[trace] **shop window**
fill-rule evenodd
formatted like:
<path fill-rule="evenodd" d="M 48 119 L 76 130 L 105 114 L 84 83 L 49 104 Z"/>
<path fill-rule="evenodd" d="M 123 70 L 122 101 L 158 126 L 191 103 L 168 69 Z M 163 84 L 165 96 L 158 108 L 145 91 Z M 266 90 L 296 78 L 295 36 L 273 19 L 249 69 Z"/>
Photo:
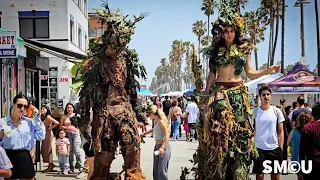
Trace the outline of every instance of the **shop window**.
<path fill-rule="evenodd" d="M 73 42 L 74 42 L 74 23 L 70 18 L 70 41 Z"/>
<path fill-rule="evenodd" d="M 49 17 L 44 18 L 40 17 L 42 18 L 19 18 L 20 32 L 20 36 L 23 38 L 49 38 Z"/>
<path fill-rule="evenodd" d="M 78 45 L 81 50 L 82 47 L 82 32 L 81 28 L 82 27 L 78 28 Z"/>

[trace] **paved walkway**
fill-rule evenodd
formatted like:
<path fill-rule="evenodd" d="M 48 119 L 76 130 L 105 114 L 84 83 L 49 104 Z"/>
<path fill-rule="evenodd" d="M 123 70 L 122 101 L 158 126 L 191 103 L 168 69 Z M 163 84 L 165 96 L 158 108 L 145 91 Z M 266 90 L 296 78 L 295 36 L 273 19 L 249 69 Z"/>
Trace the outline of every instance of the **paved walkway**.
<path fill-rule="evenodd" d="M 184 137 L 182 137 L 182 140 L 174 142 L 175 141 L 170 141 L 172 149 L 172 153 L 170 162 L 169 167 L 169 180 L 176 180 L 180 179 L 181 167 L 185 167 L 191 168 L 192 164 L 189 161 L 192 157 L 193 154 L 197 148 L 198 144 L 198 141 L 190 142 L 186 142 Z M 154 139 L 150 137 L 145 138 L 146 143 L 141 145 L 141 166 L 144 173 L 148 180 L 152 180 L 153 178 L 152 174 L 153 168 L 153 155 Z M 46 173 L 37 172 L 37 180 L 51 180 L 58 179 L 75 180 L 76 173 L 68 175 L 59 175 L 56 173 Z M 111 172 L 120 172 L 122 167 L 123 160 L 121 154 L 116 157 L 111 167 Z M 296 175 L 287 175 L 285 176 L 281 176 L 280 180 L 297 180 Z M 270 179 L 270 175 L 266 175 L 265 179 L 268 180 Z M 255 180 L 255 176 L 251 174 L 251 180 Z M 55 164 L 58 165 L 56 156 L 55 158 L 54 156 Z M 190 175 L 189 179 L 194 179 Z M 53 151 L 55 154 L 55 146 L 54 147 Z M 40 169 L 45 169 L 45 166 Z M 147 128 L 150 129 L 150 127 Z"/>

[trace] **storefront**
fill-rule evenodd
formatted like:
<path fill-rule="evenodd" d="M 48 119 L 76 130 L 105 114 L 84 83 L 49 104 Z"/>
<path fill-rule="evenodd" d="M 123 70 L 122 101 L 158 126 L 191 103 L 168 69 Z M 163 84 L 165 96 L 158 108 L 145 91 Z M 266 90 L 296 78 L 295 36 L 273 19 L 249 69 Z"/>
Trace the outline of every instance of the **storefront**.
<path fill-rule="evenodd" d="M 12 31 L 0 31 L 0 38 L 1 36 L 0 44 L 1 74 L 1 78 L 2 82 L 0 86 L 1 88 L 1 117 L 4 117 L 9 114 L 11 110 L 11 106 L 13 102 L 13 98 L 18 94 L 16 93 L 22 92 L 21 85 L 22 68 L 22 64 L 26 55 L 26 49 L 24 46 L 24 41 L 20 37 L 16 36 L 16 32 Z"/>

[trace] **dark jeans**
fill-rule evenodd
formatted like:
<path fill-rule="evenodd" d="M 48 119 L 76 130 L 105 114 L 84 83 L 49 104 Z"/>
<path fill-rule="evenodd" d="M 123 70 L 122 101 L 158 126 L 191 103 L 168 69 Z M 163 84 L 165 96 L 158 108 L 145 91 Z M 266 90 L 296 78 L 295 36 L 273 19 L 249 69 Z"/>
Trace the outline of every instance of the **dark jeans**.
<path fill-rule="evenodd" d="M 192 138 L 192 135 L 195 139 L 196 141 L 197 139 L 197 132 L 196 123 L 188 123 L 188 126 L 190 134 L 190 138 Z"/>

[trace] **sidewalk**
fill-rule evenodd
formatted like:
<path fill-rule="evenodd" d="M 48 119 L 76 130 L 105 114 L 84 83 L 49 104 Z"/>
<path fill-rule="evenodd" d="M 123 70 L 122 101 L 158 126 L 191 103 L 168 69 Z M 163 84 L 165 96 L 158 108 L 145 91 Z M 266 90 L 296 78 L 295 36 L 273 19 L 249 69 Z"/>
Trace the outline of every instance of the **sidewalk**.
<path fill-rule="evenodd" d="M 188 142 L 185 141 L 185 137 L 182 137 L 180 141 L 170 141 L 172 152 L 169 167 L 169 180 L 180 180 L 181 168 L 182 167 L 192 168 L 192 164 L 189 161 L 192 157 L 193 154 L 196 150 L 198 146 L 198 141 Z M 149 136 L 144 139 L 146 143 L 141 145 L 141 167 L 145 175 L 147 180 L 152 180 L 153 178 L 152 174 L 153 170 L 153 157 L 154 139 Z M 37 180 L 55 180 L 60 179 L 75 180 L 76 173 L 68 175 L 58 175 L 58 173 L 47 173 L 37 172 Z M 111 172 L 120 172 L 122 169 L 123 159 L 121 154 L 116 156 L 116 158 L 113 162 L 111 168 Z M 297 179 L 296 175 L 292 174 L 291 175 L 281 176 L 280 180 L 295 180 Z M 57 166 L 58 164 L 57 159 L 54 155 L 54 161 Z M 251 180 L 256 180 L 255 175 L 251 175 Z M 268 180 L 270 179 L 270 175 L 265 175 L 265 179 Z M 46 169 L 47 163 L 46 166 L 42 166 L 42 170 Z M 53 151 L 55 155 L 55 146 L 53 146 Z M 189 179 L 193 179 L 190 175 Z M 149 130 L 152 127 L 148 127 Z"/>

